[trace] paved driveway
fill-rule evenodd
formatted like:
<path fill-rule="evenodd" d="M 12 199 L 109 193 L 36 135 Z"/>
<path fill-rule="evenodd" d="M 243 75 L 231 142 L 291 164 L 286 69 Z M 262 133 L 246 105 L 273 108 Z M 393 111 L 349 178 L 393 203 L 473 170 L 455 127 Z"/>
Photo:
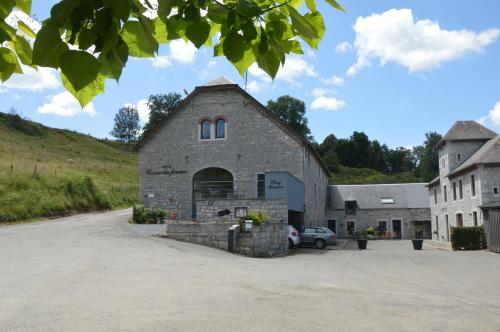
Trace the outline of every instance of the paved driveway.
<path fill-rule="evenodd" d="M 500 331 L 500 255 L 486 252 L 451 252 L 432 249 L 413 251 L 409 241 L 369 241 L 367 251 L 358 251 L 350 243 L 342 250 L 301 249 L 288 257 L 271 259 L 256 259 L 237 256 L 219 250 L 148 236 L 155 231 L 138 230 L 125 222 L 131 210 L 69 217 L 50 222 L 0 227 L 0 330 L 54 330 L 235 331 L 279 331 L 283 330 L 356 331 Z"/>

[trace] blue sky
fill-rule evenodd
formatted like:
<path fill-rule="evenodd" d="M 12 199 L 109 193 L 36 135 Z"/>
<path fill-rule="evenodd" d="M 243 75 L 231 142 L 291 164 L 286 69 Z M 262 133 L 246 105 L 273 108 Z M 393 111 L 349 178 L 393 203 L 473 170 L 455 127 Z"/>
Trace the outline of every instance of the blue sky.
<path fill-rule="evenodd" d="M 421 145 L 426 131 L 444 132 L 457 120 L 479 120 L 493 130 L 500 131 L 500 2 L 496 0 L 475 2 L 454 0 L 440 1 L 340 1 L 346 9 L 346 13 L 333 10 L 321 0 L 317 0 L 327 26 L 327 32 L 318 50 L 306 49 L 305 56 L 289 58 L 273 83 L 254 66 L 248 73 L 248 91 L 264 104 L 270 99 L 287 94 L 306 101 L 309 124 L 315 139 L 320 142 L 331 132 L 338 137 L 347 137 L 354 131 L 364 131 L 372 139 L 378 139 L 391 147 Z M 214 58 L 210 49 L 203 48 L 197 51 L 180 41 L 161 47 L 157 61 L 130 58 L 119 84 L 109 80 L 106 86 L 106 93 L 96 97 L 91 106 L 83 112 L 78 108 L 76 102 L 63 91 L 56 72 L 47 70 L 21 77 L 15 77 L 0 87 L 0 110 L 5 112 L 13 107 L 29 118 L 49 126 L 72 129 L 98 137 L 108 137 L 113 125 L 113 118 L 118 109 L 127 103 L 138 106 L 144 118 L 147 114 L 144 101 L 150 94 L 187 91 L 223 74 L 243 87 L 244 81 L 224 58 Z M 54 1 L 34 1 L 33 12 L 40 19 L 46 18 Z"/>

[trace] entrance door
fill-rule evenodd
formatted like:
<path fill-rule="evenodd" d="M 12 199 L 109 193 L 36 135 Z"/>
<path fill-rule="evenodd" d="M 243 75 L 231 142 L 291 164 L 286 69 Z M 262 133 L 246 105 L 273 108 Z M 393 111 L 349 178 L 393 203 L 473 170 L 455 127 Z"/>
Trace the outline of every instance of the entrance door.
<path fill-rule="evenodd" d="M 462 226 L 463 228 L 463 215 L 461 214 L 457 214 L 456 217 L 456 226 L 461 228 Z"/>
<path fill-rule="evenodd" d="M 352 237 L 354 235 L 355 229 L 355 221 L 346 221 L 346 231 L 347 235 Z"/>
<path fill-rule="evenodd" d="M 394 235 L 397 239 L 401 239 L 402 237 L 402 231 L 401 220 L 397 219 L 393 219 L 395 220 L 392 220 L 392 230 L 394 234 Z"/>
<path fill-rule="evenodd" d="M 336 234 L 337 234 L 336 225 L 336 220 L 327 220 L 327 227 Z"/>

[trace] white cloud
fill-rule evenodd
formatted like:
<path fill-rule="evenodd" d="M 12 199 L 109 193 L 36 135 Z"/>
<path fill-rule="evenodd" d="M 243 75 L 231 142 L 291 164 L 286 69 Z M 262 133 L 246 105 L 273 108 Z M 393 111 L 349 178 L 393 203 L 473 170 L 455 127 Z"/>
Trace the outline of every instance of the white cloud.
<path fill-rule="evenodd" d="M 262 91 L 264 89 L 266 85 L 265 83 L 254 80 L 253 80 L 247 84 L 247 89 L 249 93 L 258 93 Z"/>
<path fill-rule="evenodd" d="M 344 79 L 338 76 L 334 75 L 331 78 L 327 79 L 321 79 L 321 81 L 327 84 L 336 85 L 334 86 L 339 86 L 343 85 L 344 81 Z"/>
<path fill-rule="evenodd" d="M 500 101 L 495 104 L 495 106 L 490 110 L 489 114 L 489 118 L 494 125 L 496 126 L 500 125 Z"/>
<path fill-rule="evenodd" d="M 321 109 L 329 110 L 334 111 L 346 106 L 346 102 L 327 95 L 334 92 L 333 90 L 321 88 L 314 88 L 311 93 L 315 98 L 311 104 L 311 108 L 316 110 Z"/>
<path fill-rule="evenodd" d="M 167 55 L 158 56 L 151 60 L 152 64 L 155 69 L 163 69 L 167 68 L 171 66 L 175 63 L 186 64 L 190 64 L 195 61 L 198 50 L 191 42 L 186 42 L 180 38 L 176 40 L 172 40 L 169 44 L 169 54 Z"/>
<path fill-rule="evenodd" d="M 1 86 L 8 89 L 13 89 L 35 91 L 41 91 L 45 89 L 52 89 L 57 88 L 61 85 L 56 75 L 57 71 L 51 68 L 39 67 L 38 71 L 28 66 L 22 65 L 23 74 L 15 74 L 11 76 L 8 80 L 4 82 Z"/>
<path fill-rule="evenodd" d="M 38 108 L 38 113 L 45 114 L 52 114 L 65 117 L 71 117 L 83 112 L 91 116 L 93 116 L 97 114 L 92 103 L 89 103 L 83 110 L 78 102 L 75 98 L 71 93 L 65 91 L 51 97 L 50 102 L 44 104 Z"/>
<path fill-rule="evenodd" d="M 352 49 L 352 45 L 346 41 L 345 41 L 336 45 L 335 50 L 337 53 L 342 54 L 343 54 Z"/>
<path fill-rule="evenodd" d="M 470 53 L 483 51 L 485 47 L 495 41 L 500 35 L 500 29 L 489 29 L 478 33 L 464 29 L 460 30 L 446 30 L 441 28 L 439 23 L 428 20 L 415 20 L 411 9 L 392 9 L 380 14 L 376 14 L 366 17 L 358 17 L 354 26 L 356 37 L 354 46 L 358 57 L 357 62 L 348 69 L 347 74 L 354 75 L 362 68 L 370 65 L 371 60 L 378 59 L 382 66 L 388 62 L 394 62 L 407 67 L 410 73 L 433 70 L 446 61 L 450 61 Z"/>
<path fill-rule="evenodd" d="M 172 64 L 172 63 L 169 56 L 158 56 L 151 60 L 152 64 L 155 69 L 162 69 L 170 67 Z"/>

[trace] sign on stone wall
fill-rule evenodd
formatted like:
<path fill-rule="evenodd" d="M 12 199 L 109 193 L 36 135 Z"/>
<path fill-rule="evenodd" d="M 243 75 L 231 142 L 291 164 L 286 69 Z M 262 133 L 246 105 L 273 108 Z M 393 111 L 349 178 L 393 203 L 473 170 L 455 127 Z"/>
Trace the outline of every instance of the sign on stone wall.
<path fill-rule="evenodd" d="M 184 174 L 188 172 L 185 170 L 178 170 L 173 167 L 171 166 L 173 165 L 165 165 L 161 166 L 162 170 L 160 171 L 154 171 L 150 169 L 147 169 L 146 173 L 149 175 L 166 175 L 171 176 L 177 174 Z"/>

